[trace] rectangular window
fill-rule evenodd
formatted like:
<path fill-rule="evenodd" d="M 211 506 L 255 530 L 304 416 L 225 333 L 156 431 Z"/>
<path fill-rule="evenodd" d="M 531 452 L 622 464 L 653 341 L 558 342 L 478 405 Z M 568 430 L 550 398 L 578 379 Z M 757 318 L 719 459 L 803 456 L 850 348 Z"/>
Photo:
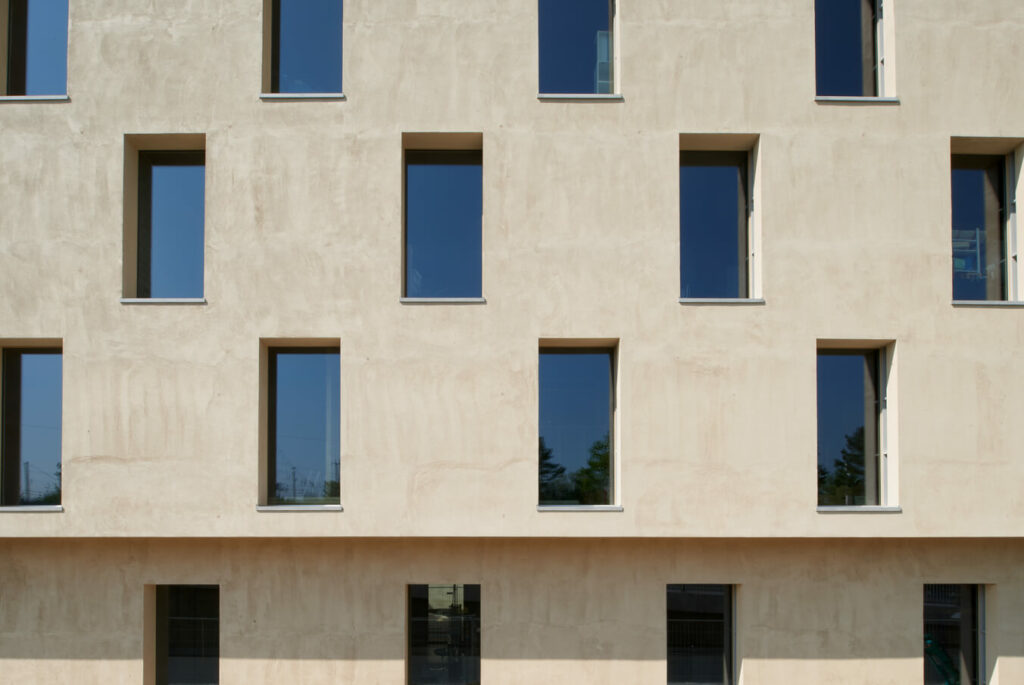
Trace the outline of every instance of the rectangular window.
<path fill-rule="evenodd" d="M 882 62 L 882 0 L 815 0 L 816 93 L 820 96 L 870 97 L 884 95 Z"/>
<path fill-rule="evenodd" d="M 156 589 L 155 661 L 154 667 L 156 685 L 214 685 L 219 683 L 219 587 L 215 585 L 158 585 Z"/>
<path fill-rule="evenodd" d="M 748 277 L 749 266 L 747 152 L 680 151 L 680 298 L 749 298 Z"/>
<path fill-rule="evenodd" d="M 819 349 L 817 356 L 818 501 L 819 506 L 840 506 L 885 505 L 883 450 L 882 451 L 885 373 L 884 361 L 886 354 L 885 349 Z"/>
<path fill-rule="evenodd" d="M 615 12 L 615 0 L 539 0 L 539 72 L 540 94 L 609 94 L 614 92 L 613 31 Z"/>
<path fill-rule="evenodd" d="M 265 56 L 263 89 L 264 93 L 299 94 L 342 94 L 342 0 L 265 0 Z"/>
<path fill-rule="evenodd" d="M 729 585 L 671 584 L 667 586 L 667 660 L 669 685 L 731 685 L 733 669 L 733 587 Z"/>
<path fill-rule="evenodd" d="M 2 351 L 2 458 L 0 462 L 0 506 L 57 505 L 61 504 L 62 365 L 62 351 L 58 348 L 9 348 Z"/>
<path fill-rule="evenodd" d="M 964 584 L 929 584 L 924 586 L 924 685 L 982 685 L 985 681 L 984 632 L 984 586 Z"/>
<path fill-rule="evenodd" d="M 68 0 L 0 0 L 0 77 L 3 87 L 0 94 L 14 96 L 64 95 L 67 91 Z"/>
<path fill-rule="evenodd" d="M 408 685 L 480 685 L 480 632 L 481 628 L 480 599 L 480 584 L 454 584 L 450 585 L 408 585 Z"/>
<path fill-rule="evenodd" d="M 268 349 L 268 379 L 267 502 L 271 505 L 319 505 L 340 503 L 340 356 L 337 347 L 283 347 Z"/>
<path fill-rule="evenodd" d="M 1008 300 L 1008 271 L 1009 247 L 1007 239 L 1007 186 L 1006 181 L 1007 157 L 999 155 L 951 155 L 953 284 L 953 300 Z"/>
<path fill-rule="evenodd" d="M 136 298 L 202 298 L 204 287 L 205 152 L 201 150 L 150 151 L 139 151 L 137 267 Z"/>
<path fill-rule="evenodd" d="M 404 298 L 480 298 L 482 293 L 482 153 L 478 150 L 453 150 L 445 151 L 416 149 L 405 151 Z"/>
<path fill-rule="evenodd" d="M 539 505 L 610 505 L 614 502 L 613 473 L 614 353 L 612 349 L 600 348 L 549 347 L 540 349 L 539 362 Z"/>

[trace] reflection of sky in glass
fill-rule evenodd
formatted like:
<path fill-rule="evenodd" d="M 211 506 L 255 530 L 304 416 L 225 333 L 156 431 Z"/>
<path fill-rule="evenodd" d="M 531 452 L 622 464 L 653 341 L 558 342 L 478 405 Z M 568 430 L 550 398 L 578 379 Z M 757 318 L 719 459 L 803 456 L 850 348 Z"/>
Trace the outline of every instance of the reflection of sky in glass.
<path fill-rule="evenodd" d="M 204 223 L 204 187 L 205 165 L 154 165 L 152 167 L 152 184 L 150 297 L 191 297 L 198 298 L 203 296 Z"/>
<path fill-rule="evenodd" d="M 815 0 L 816 79 L 818 95 L 837 95 L 864 96 L 861 28 L 863 0 Z"/>
<path fill-rule="evenodd" d="M 26 52 L 26 95 L 50 95 L 66 93 L 67 69 L 67 47 L 68 5 L 67 0 L 29 0 L 28 5 Z"/>
<path fill-rule="evenodd" d="M 338 352 L 277 352 L 276 357 L 276 420 L 275 431 L 276 479 L 279 497 L 290 500 L 323 499 L 327 494 L 325 482 L 337 483 L 339 479 L 340 442 L 339 437 L 340 416 L 339 403 L 340 358 Z M 337 501 L 337 493 L 330 493 L 331 497 Z"/>
<path fill-rule="evenodd" d="M 609 0 L 539 0 L 540 93 L 597 93 L 595 78 L 598 50 L 598 32 L 609 31 Z"/>
<path fill-rule="evenodd" d="M 846 445 L 845 437 L 865 425 L 865 360 L 862 355 L 850 354 L 839 354 L 833 355 L 818 353 L 817 361 L 818 464 L 832 471 L 835 461 L 841 458 L 841 451 Z"/>
<path fill-rule="evenodd" d="M 563 466 L 570 473 L 586 465 L 590 455 L 590 447 L 596 442 L 604 439 L 610 432 L 611 396 L 611 352 L 603 351 L 565 353 L 541 352 L 539 373 L 540 389 L 540 436 L 552 451 L 553 461 Z"/>
<path fill-rule="evenodd" d="M 278 93 L 342 93 L 342 0 L 280 0 L 279 35 L 279 74 Z"/>
<path fill-rule="evenodd" d="M 21 357 L 20 469 L 21 473 L 20 498 L 24 505 L 61 489 L 57 474 L 61 460 L 62 380 L 62 355 L 58 353 L 23 353 Z"/>
<path fill-rule="evenodd" d="M 741 177 L 737 166 L 700 166 L 687 164 L 680 167 L 681 242 L 681 297 L 717 297 L 726 298 L 745 297 L 747 293 L 739 291 L 740 245 L 739 225 L 740 213 L 739 197 Z"/>
<path fill-rule="evenodd" d="M 481 297 L 481 256 L 482 170 L 480 164 L 423 164 L 410 162 L 407 166 L 406 189 L 406 297 Z"/>
<path fill-rule="evenodd" d="M 987 170 L 982 168 L 952 168 L 952 227 L 954 238 L 953 298 L 957 300 L 989 300 L 990 281 L 994 279 L 1003 280 L 1003 264 L 990 264 L 987 258 L 989 228 L 994 233 L 993 240 L 1001 234 L 1002 226 L 989 226 L 986 215 L 985 198 L 989 183 Z M 1002 188 L 992 189 L 997 193 L 1002 193 Z"/>

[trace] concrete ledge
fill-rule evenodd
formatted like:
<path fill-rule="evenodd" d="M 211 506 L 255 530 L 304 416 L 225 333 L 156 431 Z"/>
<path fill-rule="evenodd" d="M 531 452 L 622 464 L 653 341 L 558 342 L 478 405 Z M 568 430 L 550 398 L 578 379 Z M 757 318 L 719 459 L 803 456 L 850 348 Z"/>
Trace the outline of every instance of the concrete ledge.
<path fill-rule="evenodd" d="M 765 305 L 765 300 L 762 298 L 679 298 L 677 303 L 682 304 L 709 305 Z"/>
<path fill-rule="evenodd" d="M 0 103 L 5 102 L 20 102 L 24 103 L 31 102 L 70 102 L 70 97 L 66 94 L 60 95 L 6 95 L 0 96 Z"/>
<path fill-rule="evenodd" d="M 206 305 L 208 301 L 204 298 L 121 298 L 119 303 L 132 305 L 141 304 L 154 304 L 158 305 L 162 304 L 179 305 Z"/>
<path fill-rule="evenodd" d="M 620 94 L 581 94 L 565 93 L 561 94 L 553 93 L 542 93 L 537 95 L 538 101 L 561 101 L 566 102 L 570 101 L 587 102 L 624 102 L 624 97 Z"/>
<path fill-rule="evenodd" d="M 341 504 L 321 504 L 319 505 L 257 505 L 256 512 L 340 512 L 344 510 Z"/>
<path fill-rule="evenodd" d="M 420 298 L 400 297 L 400 304 L 486 304 L 486 299 L 482 297 L 472 298 L 429 298 L 431 297 Z"/>
<path fill-rule="evenodd" d="M 974 300 L 953 300 L 951 306 L 961 308 L 1020 308 L 1024 307 L 1024 301 Z"/>
<path fill-rule="evenodd" d="M 896 97 L 862 96 L 816 96 L 814 101 L 820 104 L 837 104 L 860 105 L 900 105 L 900 100 Z"/>
<path fill-rule="evenodd" d="M 344 93 L 260 93 L 259 98 L 263 101 L 344 101 L 348 99 Z"/>
<path fill-rule="evenodd" d="M 62 513 L 64 510 L 62 505 L 25 505 L 23 506 L 4 506 L 0 507 L 0 513 Z"/>
<path fill-rule="evenodd" d="M 886 506 L 864 505 L 862 506 L 818 506 L 816 510 L 818 514 L 897 514 L 902 513 L 902 508 L 898 506 Z"/>
<path fill-rule="evenodd" d="M 618 505 L 537 505 L 537 512 L 623 512 L 624 508 Z"/>

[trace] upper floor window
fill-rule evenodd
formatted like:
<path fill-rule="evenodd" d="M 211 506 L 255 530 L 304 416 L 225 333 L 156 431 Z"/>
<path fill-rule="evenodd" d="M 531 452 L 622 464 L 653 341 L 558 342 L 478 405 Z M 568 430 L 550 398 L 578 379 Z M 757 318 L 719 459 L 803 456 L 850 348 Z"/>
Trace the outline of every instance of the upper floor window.
<path fill-rule="evenodd" d="M 11 96 L 65 95 L 67 91 L 68 0 L 0 0 L 0 94 Z"/>
<path fill-rule="evenodd" d="M 0 462 L 0 506 L 59 505 L 61 501 L 62 375 L 62 351 L 58 348 L 7 348 L 2 351 L 2 458 Z"/>
<path fill-rule="evenodd" d="M 480 150 L 414 150 L 405 151 L 404 298 L 480 298 L 482 293 L 482 154 Z"/>
<path fill-rule="evenodd" d="M 539 82 L 541 94 L 610 94 L 615 92 L 614 49 L 615 0 L 539 0 Z"/>
<path fill-rule="evenodd" d="M 885 95 L 883 46 L 884 42 L 882 0 L 815 0 L 816 94 L 822 96 L 872 97 Z"/>
<path fill-rule="evenodd" d="M 669 685 L 731 685 L 733 681 L 733 586 L 702 584 L 669 584 L 667 588 L 667 661 Z"/>
<path fill-rule="evenodd" d="M 984 628 L 985 587 L 981 585 L 959 584 L 929 584 L 924 586 L 924 685 L 980 685 L 985 682 L 986 666 L 984 662 Z"/>
<path fill-rule="evenodd" d="M 614 349 L 603 347 L 544 347 L 540 350 L 539 373 L 540 432 L 539 443 L 539 505 L 610 505 L 614 502 L 613 481 L 613 417 L 615 400 L 614 383 Z"/>
<path fill-rule="evenodd" d="M 433 585 L 408 585 L 408 685 L 478 685 L 481 681 L 480 667 L 481 649 L 481 601 L 480 584 L 455 584 Z"/>
<path fill-rule="evenodd" d="M 1013 156 L 991 155 L 955 155 L 951 157 L 953 299 L 963 301 L 1006 300 L 1014 298 L 1011 292 L 1011 276 L 1015 276 L 1016 256 L 1008 230 L 1011 202 L 1011 185 L 1007 184 L 1007 176 L 1014 173 Z"/>
<path fill-rule="evenodd" d="M 286 94 L 342 94 L 342 0 L 265 0 L 265 11 L 263 92 Z"/>

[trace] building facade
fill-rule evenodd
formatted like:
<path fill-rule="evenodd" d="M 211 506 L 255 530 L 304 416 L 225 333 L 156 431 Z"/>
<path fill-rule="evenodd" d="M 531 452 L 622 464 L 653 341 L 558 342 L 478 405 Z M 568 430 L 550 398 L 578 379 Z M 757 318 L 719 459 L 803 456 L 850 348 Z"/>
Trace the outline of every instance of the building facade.
<path fill-rule="evenodd" d="M 15 683 L 672 683 L 1024 683 L 1024 405 L 1024 301 L 1016 205 L 1024 146 L 1024 5 L 1017 0 L 854 0 L 838 15 L 825 0 L 627 0 L 554 4 L 552 0 L 348 0 L 344 2 L 71 0 L 54 21 L 37 0 L 0 0 L 4 87 L 0 102 L 0 347 L 4 351 L 0 532 L 0 681 Z"/>

